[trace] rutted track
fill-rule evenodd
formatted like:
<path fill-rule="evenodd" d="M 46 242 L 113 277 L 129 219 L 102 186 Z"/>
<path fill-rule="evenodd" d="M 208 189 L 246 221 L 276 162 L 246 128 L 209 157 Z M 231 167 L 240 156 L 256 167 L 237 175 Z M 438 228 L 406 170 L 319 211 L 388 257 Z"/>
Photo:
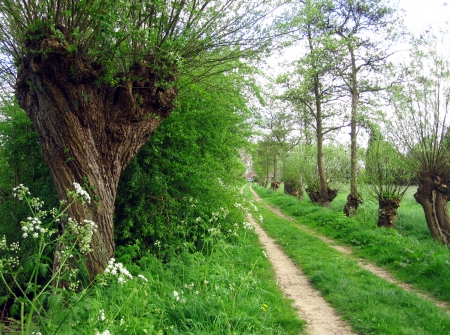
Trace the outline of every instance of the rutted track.
<path fill-rule="evenodd" d="M 264 247 L 268 258 L 273 265 L 277 278 L 278 284 L 288 298 L 293 299 L 293 305 L 297 308 L 302 319 L 307 320 L 307 331 L 309 335 L 346 335 L 355 334 L 345 322 L 341 320 L 334 310 L 324 299 L 317 290 L 310 285 L 306 277 L 284 253 L 276 244 L 274 239 L 270 238 L 260 226 L 256 222 L 249 213 L 248 219 L 255 227 L 255 231 Z"/>
<path fill-rule="evenodd" d="M 450 316 L 450 304 L 442 301 L 438 301 L 432 297 L 423 292 L 418 291 L 408 284 L 396 279 L 387 271 L 363 259 L 357 258 L 349 247 L 339 245 L 333 240 L 318 234 L 307 227 L 302 225 L 297 222 L 298 227 L 306 232 L 319 238 L 328 245 L 338 251 L 357 261 L 358 265 L 374 274 L 375 275 L 406 290 L 416 294 L 432 302 L 436 305 L 445 309 Z M 294 221 L 292 218 L 285 215 L 276 207 L 265 204 L 270 210 L 282 218 L 290 221 Z M 262 199 L 252 188 L 251 190 L 254 196 L 257 201 L 262 201 Z"/>

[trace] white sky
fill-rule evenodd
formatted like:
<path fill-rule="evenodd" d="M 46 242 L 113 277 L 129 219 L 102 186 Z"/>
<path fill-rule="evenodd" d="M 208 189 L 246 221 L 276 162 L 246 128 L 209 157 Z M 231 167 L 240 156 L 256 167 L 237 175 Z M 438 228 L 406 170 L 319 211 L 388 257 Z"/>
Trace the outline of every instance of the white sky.
<path fill-rule="evenodd" d="M 412 32 L 419 33 L 427 29 L 429 25 L 448 29 L 450 26 L 450 1 L 442 0 L 399 0 L 399 7 L 405 10 L 405 24 Z"/>

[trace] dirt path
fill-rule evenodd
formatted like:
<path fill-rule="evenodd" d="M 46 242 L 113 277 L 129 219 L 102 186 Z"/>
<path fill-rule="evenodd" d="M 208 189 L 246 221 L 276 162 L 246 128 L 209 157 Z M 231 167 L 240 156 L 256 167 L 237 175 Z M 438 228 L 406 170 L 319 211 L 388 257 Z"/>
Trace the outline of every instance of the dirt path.
<path fill-rule="evenodd" d="M 351 331 L 350 327 L 343 322 L 333 309 L 324 299 L 319 292 L 310 285 L 306 277 L 284 253 L 280 249 L 276 244 L 274 239 L 270 238 L 260 226 L 256 222 L 250 214 L 246 217 L 255 227 L 255 232 L 257 233 L 269 259 L 273 265 L 277 278 L 277 282 L 287 297 L 293 300 L 293 305 L 297 310 L 302 319 L 307 320 L 307 331 L 309 335 L 345 335 L 356 334 Z"/>
<path fill-rule="evenodd" d="M 438 301 L 432 297 L 426 294 L 415 289 L 410 285 L 400 281 L 396 279 L 387 271 L 363 259 L 358 258 L 353 255 L 351 248 L 344 246 L 339 245 L 333 240 L 323 236 L 319 235 L 307 227 L 300 224 L 296 222 L 300 228 L 312 235 L 316 236 L 331 247 L 340 252 L 346 254 L 358 262 L 358 265 L 367 270 L 391 283 L 395 284 L 402 288 L 406 290 L 414 293 L 432 302 L 438 306 L 446 309 L 448 314 L 450 314 L 450 304 L 446 302 Z M 290 221 L 294 221 L 293 218 L 287 216 L 282 213 L 279 208 L 267 205 L 270 210 L 281 217 L 285 219 Z M 257 202 L 263 200 L 258 194 L 251 189 L 251 190 Z"/>

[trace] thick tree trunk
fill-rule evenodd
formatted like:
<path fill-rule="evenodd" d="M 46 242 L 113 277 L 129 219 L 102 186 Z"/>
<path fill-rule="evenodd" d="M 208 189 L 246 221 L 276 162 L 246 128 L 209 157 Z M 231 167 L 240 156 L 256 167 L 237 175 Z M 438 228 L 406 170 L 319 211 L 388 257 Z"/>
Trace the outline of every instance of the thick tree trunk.
<path fill-rule="evenodd" d="M 318 189 L 317 189 L 313 187 L 309 187 L 305 190 L 308 195 L 313 203 L 317 203 L 322 206 L 327 208 L 329 207 L 331 202 L 337 195 L 338 191 L 334 189 L 330 189 L 328 186 L 325 195 L 323 192 L 320 188 Z"/>
<path fill-rule="evenodd" d="M 25 58 L 19 68 L 16 91 L 20 106 L 27 112 L 37 130 L 46 161 L 54 178 L 59 198 L 66 199 L 66 189 L 73 189 L 73 182 L 85 186 L 94 201 L 86 206 L 77 205 L 70 208 L 68 214 L 80 223 L 85 219 L 94 221 L 98 226 L 98 231 L 94 234 L 91 244 L 93 251 L 88 255 L 87 268 L 91 279 L 103 270 L 114 251 L 114 234 L 113 219 L 114 205 L 119 177 L 131 159 L 148 139 L 163 119 L 168 116 L 173 109 L 173 101 L 177 92 L 171 88 L 163 89 L 157 86 L 157 81 L 169 78 L 160 78 L 157 73 L 146 66 L 136 65 L 132 68 L 127 80 L 118 79 L 115 85 L 101 83 L 102 67 L 76 53 L 68 53 L 59 42 L 49 39 L 44 39 L 41 45 L 46 52 L 42 54 L 32 54 Z M 59 266 L 55 256 L 55 267 Z"/>
<path fill-rule="evenodd" d="M 290 195 L 295 196 L 300 200 L 302 200 L 303 196 L 303 190 L 302 185 L 300 177 L 299 180 L 291 179 L 285 180 L 284 183 L 284 193 Z"/>
<path fill-rule="evenodd" d="M 431 234 L 435 240 L 442 244 L 450 244 L 450 216 L 449 216 L 447 204 L 449 200 L 449 187 L 448 189 L 449 180 L 436 173 L 427 172 L 423 172 L 418 175 L 419 186 L 417 191 L 414 196 L 416 200 L 423 208 L 427 224 Z"/>
<path fill-rule="evenodd" d="M 352 216 L 356 215 L 356 213 L 357 209 L 362 202 L 361 197 L 358 193 L 354 194 L 356 195 L 350 194 L 347 197 L 347 201 L 345 205 L 343 210 L 347 217 L 352 217 Z"/>
<path fill-rule="evenodd" d="M 400 205 L 400 199 L 387 200 L 379 199 L 378 225 L 378 227 L 385 227 L 394 228 L 397 217 L 397 210 Z"/>

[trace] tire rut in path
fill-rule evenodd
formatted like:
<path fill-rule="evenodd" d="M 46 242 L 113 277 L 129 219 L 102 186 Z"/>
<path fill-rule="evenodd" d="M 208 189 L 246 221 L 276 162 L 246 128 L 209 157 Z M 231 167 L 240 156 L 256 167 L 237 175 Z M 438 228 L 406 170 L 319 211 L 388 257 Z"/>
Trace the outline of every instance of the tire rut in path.
<path fill-rule="evenodd" d="M 253 224 L 266 253 L 274 268 L 277 278 L 277 283 L 288 298 L 293 300 L 293 306 L 298 310 L 300 317 L 307 322 L 307 333 L 310 335 L 348 335 L 355 334 L 345 322 L 341 320 L 337 313 L 325 300 L 316 289 L 311 286 L 306 277 L 302 272 L 282 251 L 275 242 L 275 240 L 269 237 L 265 232 L 256 222 L 250 214 L 246 217 Z"/>
<path fill-rule="evenodd" d="M 366 260 L 355 257 L 350 247 L 343 246 L 339 245 L 333 240 L 318 234 L 307 227 L 296 222 L 300 228 L 308 233 L 317 237 L 329 246 L 342 253 L 346 254 L 357 262 L 359 266 L 369 271 L 375 275 L 406 290 L 416 294 L 442 308 L 446 309 L 446 313 L 450 315 L 450 305 L 449 303 L 437 300 L 425 293 L 419 291 L 408 284 L 394 278 L 391 273 L 373 264 L 366 261 Z M 266 206 L 273 212 L 284 219 L 294 222 L 294 219 L 282 213 L 279 208 L 269 205 L 265 203 Z M 252 188 L 251 190 L 257 202 L 263 200 Z"/>

